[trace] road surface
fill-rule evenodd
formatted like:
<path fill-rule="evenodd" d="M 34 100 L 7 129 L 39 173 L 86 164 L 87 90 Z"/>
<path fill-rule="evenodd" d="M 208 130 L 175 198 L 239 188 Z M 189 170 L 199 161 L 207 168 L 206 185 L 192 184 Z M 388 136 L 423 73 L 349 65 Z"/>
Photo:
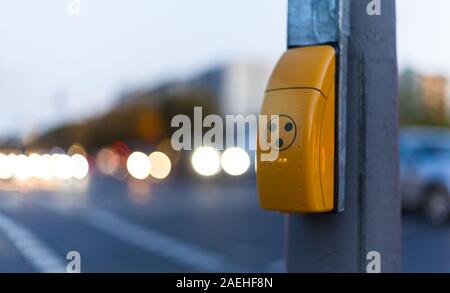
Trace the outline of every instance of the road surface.
<path fill-rule="evenodd" d="M 206 181 L 196 182 L 172 182 L 131 187 L 125 182 L 98 178 L 93 179 L 86 193 L 66 192 L 0 192 L 0 271 L 27 272 L 65 270 L 66 256 L 69 251 L 78 251 L 81 256 L 81 267 L 83 272 L 184 272 L 233 271 L 266 272 L 283 270 L 282 252 L 283 215 L 263 211 L 258 208 L 256 192 L 253 180 L 238 184 L 232 182 L 210 183 Z"/>
<path fill-rule="evenodd" d="M 70 250 L 81 253 L 81 272 L 284 272 L 283 255 L 283 229 L 284 219 L 281 214 L 261 210 L 258 206 L 254 179 L 234 179 L 211 182 L 206 180 L 194 181 L 173 180 L 168 182 L 145 184 L 101 178 L 91 178 L 91 182 L 85 191 L 75 191 L 71 188 L 55 191 L 0 191 L 0 272 L 65 272 L 69 260 L 65 259 Z M 419 216 L 405 216 L 403 226 L 403 270 L 410 272 L 450 272 L 450 225 L 435 227 L 422 220 Z"/>

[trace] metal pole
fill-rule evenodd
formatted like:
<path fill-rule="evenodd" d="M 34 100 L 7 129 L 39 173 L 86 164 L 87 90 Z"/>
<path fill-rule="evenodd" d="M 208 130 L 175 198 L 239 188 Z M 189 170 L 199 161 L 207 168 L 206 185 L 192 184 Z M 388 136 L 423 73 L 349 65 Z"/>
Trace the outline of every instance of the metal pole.
<path fill-rule="evenodd" d="M 338 148 L 345 153 L 345 161 L 339 164 L 345 171 L 345 175 L 340 182 L 344 187 L 345 196 L 344 211 L 336 214 L 310 215 L 287 215 L 286 220 L 286 264 L 288 272 L 366 272 L 367 254 L 372 250 L 381 254 L 381 272 L 398 272 L 401 268 L 401 223 L 399 189 L 397 89 L 396 36 L 395 27 L 395 1 L 381 1 L 381 16 L 368 16 L 367 7 L 372 0 L 289 0 L 288 47 L 309 45 L 315 43 L 339 42 L 341 50 L 340 77 L 340 90 L 348 91 L 345 98 L 340 91 L 339 100 L 347 107 L 339 110 L 340 120 L 344 120 L 345 141 L 345 145 Z M 346 45 L 345 28 L 346 16 L 350 21 L 350 35 L 348 39 L 348 51 Z M 346 6 L 350 12 L 350 16 L 345 14 Z M 344 65 L 347 56 L 348 67 Z"/>

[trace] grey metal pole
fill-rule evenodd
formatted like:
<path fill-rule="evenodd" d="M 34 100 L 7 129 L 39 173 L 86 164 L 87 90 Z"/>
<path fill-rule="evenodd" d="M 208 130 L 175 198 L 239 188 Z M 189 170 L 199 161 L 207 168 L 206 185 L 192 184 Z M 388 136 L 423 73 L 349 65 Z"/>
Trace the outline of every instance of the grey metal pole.
<path fill-rule="evenodd" d="M 286 220 L 286 264 L 288 272 L 366 272 L 368 252 L 375 251 L 381 254 L 381 272 L 398 272 L 401 268 L 401 221 L 399 189 L 397 87 L 396 35 L 395 26 L 395 1 L 381 1 L 381 16 L 368 16 L 367 7 L 372 0 L 289 0 L 288 47 L 308 45 L 315 39 L 321 43 L 342 41 L 343 28 L 342 7 L 348 7 L 350 11 L 350 33 L 347 52 L 348 72 L 340 81 L 347 90 L 347 96 L 338 98 L 346 100 L 346 109 L 340 109 L 340 114 L 345 113 L 346 121 L 346 138 L 345 147 L 339 146 L 346 154 L 344 165 L 345 178 L 341 181 L 345 187 L 345 200 L 344 211 L 336 214 L 310 215 L 287 215 Z M 334 28 L 329 26 L 326 19 L 333 22 Z"/>

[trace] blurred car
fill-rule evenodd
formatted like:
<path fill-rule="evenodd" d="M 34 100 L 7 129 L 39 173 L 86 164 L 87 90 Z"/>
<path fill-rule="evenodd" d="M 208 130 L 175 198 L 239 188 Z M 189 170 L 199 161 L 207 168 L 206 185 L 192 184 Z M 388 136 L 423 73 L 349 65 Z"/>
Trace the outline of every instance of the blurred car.
<path fill-rule="evenodd" d="M 439 128 L 414 127 L 414 128 L 403 128 L 400 135 L 400 159 L 402 202 L 403 211 L 422 211 L 435 224 L 441 224 L 446 221 L 449 213 L 450 205 L 450 130 Z"/>

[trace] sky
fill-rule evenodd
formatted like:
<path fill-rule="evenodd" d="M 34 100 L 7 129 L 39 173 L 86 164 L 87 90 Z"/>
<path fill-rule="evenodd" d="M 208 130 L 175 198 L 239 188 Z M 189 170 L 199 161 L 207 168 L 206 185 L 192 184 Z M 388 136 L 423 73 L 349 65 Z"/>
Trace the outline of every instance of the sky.
<path fill-rule="evenodd" d="M 449 55 L 450 49 L 450 1 L 446 0 L 396 0 L 397 6 L 397 45 L 399 64 L 400 68 L 411 67 L 429 74 L 438 74 L 445 75 L 450 79 L 450 59 Z"/>
<path fill-rule="evenodd" d="M 127 0 L 79 0 L 81 4 L 81 16 L 72 16 L 67 13 L 67 4 L 74 0 L 0 0 L 0 136 L 20 134 L 24 135 L 47 128 L 67 120 L 77 120 L 105 110 L 114 102 L 123 91 L 145 85 L 150 86 L 168 80 L 186 78 L 211 66 L 236 60 L 274 64 L 285 49 L 287 0 Z M 397 0 L 398 38 L 399 63 L 401 68 L 409 66 L 425 72 L 450 75 L 450 58 L 446 55 L 450 50 L 450 19 L 447 14 L 450 10 L 450 0 Z"/>

